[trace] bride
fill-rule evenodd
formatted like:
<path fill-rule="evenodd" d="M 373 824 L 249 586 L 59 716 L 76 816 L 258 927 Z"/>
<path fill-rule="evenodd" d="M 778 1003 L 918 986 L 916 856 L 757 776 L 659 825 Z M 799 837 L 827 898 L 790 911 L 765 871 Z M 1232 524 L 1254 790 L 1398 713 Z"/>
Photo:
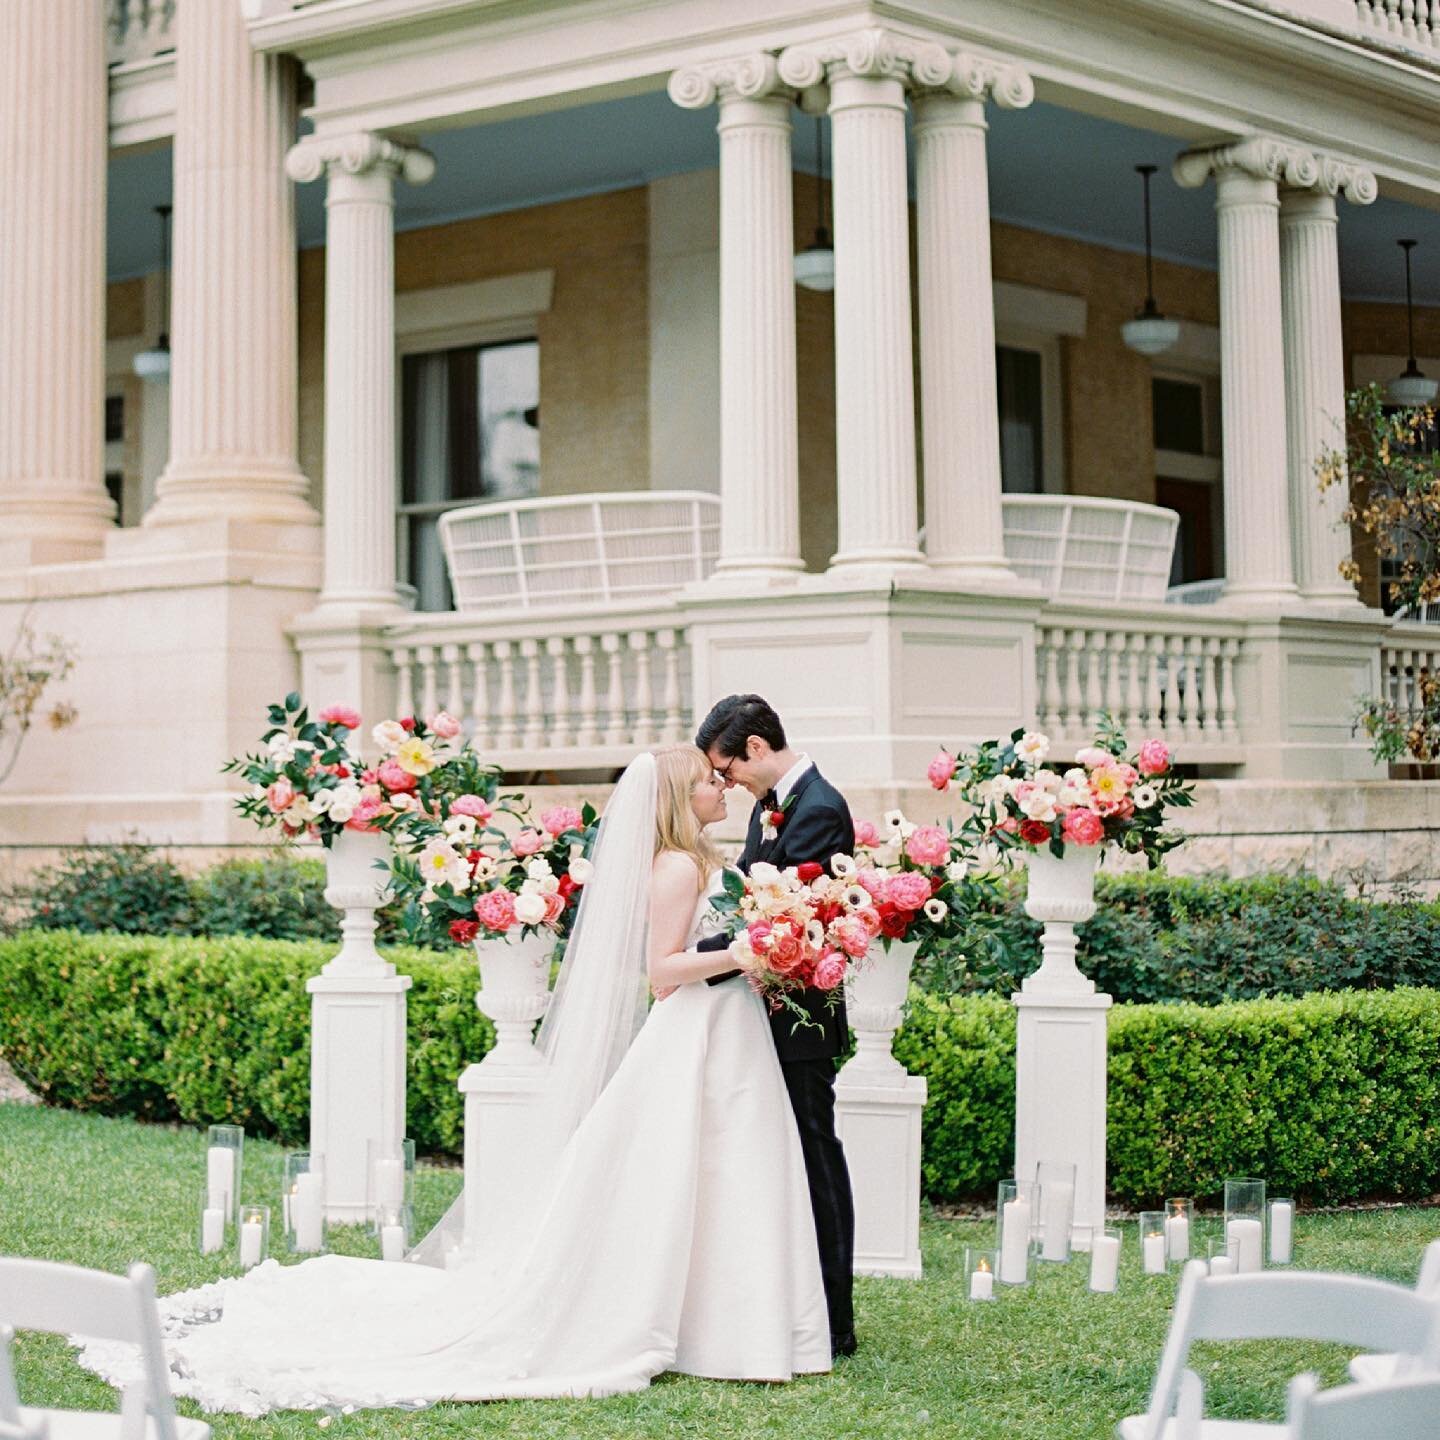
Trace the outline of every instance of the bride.
<path fill-rule="evenodd" d="M 419 1405 L 435 1401 L 606 1395 L 641 1389 L 664 1370 L 725 1379 L 779 1381 L 831 1369 L 829 1328 L 804 1162 L 763 1004 L 741 976 L 710 987 L 703 981 L 734 966 L 727 953 L 691 951 L 720 880 L 719 855 L 703 829 L 725 816 L 725 792 L 701 750 L 679 744 L 637 757 L 619 780 L 599 830 L 592 875 L 537 1044 L 548 1061 L 547 1097 L 536 1107 L 534 1152 L 556 1157 L 524 1180 L 527 1203 L 515 1205 L 505 1244 L 443 1268 L 325 1256 L 286 1268 L 275 1263 L 160 1302 L 173 1388 L 210 1410 L 258 1415 L 280 1408 Z M 80 1361 L 115 1384 L 132 1379 L 139 1361 L 126 1347 L 91 1341 Z M 647 1008 L 647 983 L 664 1001 Z"/>

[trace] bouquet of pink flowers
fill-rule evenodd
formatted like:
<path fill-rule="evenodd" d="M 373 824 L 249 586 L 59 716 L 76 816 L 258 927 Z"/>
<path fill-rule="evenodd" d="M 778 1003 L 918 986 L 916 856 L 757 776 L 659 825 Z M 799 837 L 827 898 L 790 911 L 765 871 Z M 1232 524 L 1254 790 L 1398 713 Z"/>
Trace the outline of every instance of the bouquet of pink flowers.
<path fill-rule="evenodd" d="M 395 816 L 428 803 L 429 778 L 440 764 L 461 761 L 476 781 L 493 795 L 498 772 L 481 766 L 465 746 L 459 721 L 441 711 L 424 722 L 412 718 L 384 721 L 371 732 L 383 755 L 375 765 L 367 765 L 354 740 L 362 722 L 359 712 L 348 706 L 331 706 L 312 719 L 300 696 L 294 692 L 268 710 L 269 727 L 261 737 L 263 752 L 234 758 L 223 767 L 223 773 L 238 773 L 251 788 L 235 801 L 237 810 L 263 828 L 278 828 L 286 841 L 309 835 L 328 847 L 340 831 L 386 829 Z"/>
<path fill-rule="evenodd" d="M 958 756 L 942 750 L 928 766 L 929 782 L 939 791 L 957 783 L 962 798 L 973 807 L 988 836 L 1001 846 L 1045 847 L 1057 857 L 1063 856 L 1066 845 L 1095 846 L 1111 841 L 1127 852 L 1144 854 L 1153 869 L 1165 852 L 1183 843 L 1184 835 L 1163 829 L 1166 808 L 1184 808 L 1193 804 L 1193 788 L 1174 773 L 1172 752 L 1161 739 L 1148 739 L 1131 755 L 1124 734 L 1105 716 L 1094 744 L 1076 751 L 1074 764 L 1061 769 L 1046 763 L 1051 747 L 1046 735 L 1016 729 L 1008 741 L 992 740 Z"/>
<path fill-rule="evenodd" d="M 724 890 L 711 904 L 729 921 L 731 957 L 772 1010 L 789 1008 L 802 1023 L 814 1023 L 792 998 L 809 987 L 836 994 L 844 982 L 848 966 L 865 958 L 872 940 L 881 932 L 880 916 L 867 890 L 838 873 L 846 856 L 837 856 L 831 865 L 838 872 L 831 876 L 817 862 L 783 869 L 762 862 L 753 865 L 747 877 L 734 870 L 724 874 Z"/>

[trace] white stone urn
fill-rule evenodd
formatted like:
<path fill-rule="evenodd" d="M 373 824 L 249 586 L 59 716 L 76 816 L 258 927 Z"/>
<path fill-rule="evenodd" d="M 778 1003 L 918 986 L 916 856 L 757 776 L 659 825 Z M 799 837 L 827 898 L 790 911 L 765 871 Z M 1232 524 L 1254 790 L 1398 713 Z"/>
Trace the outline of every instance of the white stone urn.
<path fill-rule="evenodd" d="M 1095 914 L 1094 884 L 1102 847 L 1097 845 L 1084 846 L 1066 843 L 1063 857 L 1057 858 L 1048 849 L 1036 850 L 1028 856 L 1027 915 L 1044 924 L 1041 967 L 1022 981 L 1022 992 L 1061 995 L 1094 994 L 1095 986 L 1075 965 L 1077 942 L 1074 926 L 1091 918 Z"/>
<path fill-rule="evenodd" d="M 902 1064 L 892 1055 L 893 1038 L 902 1021 L 917 942 L 887 939 L 878 947 L 873 946 L 864 961 L 852 968 L 846 983 L 847 1014 L 856 1038 L 856 1052 L 840 1071 L 847 1084 L 904 1087 L 909 1077 Z"/>
<path fill-rule="evenodd" d="M 476 994 L 476 1005 L 496 1026 L 496 1044 L 479 1064 L 487 1070 L 534 1070 L 543 1066 L 543 1060 L 533 1043 L 534 1026 L 550 1004 L 549 975 L 555 941 L 553 933 L 542 933 L 524 937 L 491 937 L 474 940 L 481 977 L 481 988 Z"/>
<path fill-rule="evenodd" d="M 335 836 L 326 852 L 327 880 L 324 896 L 327 902 L 342 913 L 342 947 L 335 957 L 321 969 L 325 976 L 387 977 L 396 975 L 394 966 L 384 961 L 375 947 L 375 910 L 387 900 L 391 885 L 389 870 L 391 847 L 389 837 L 381 832 L 343 830 Z"/>

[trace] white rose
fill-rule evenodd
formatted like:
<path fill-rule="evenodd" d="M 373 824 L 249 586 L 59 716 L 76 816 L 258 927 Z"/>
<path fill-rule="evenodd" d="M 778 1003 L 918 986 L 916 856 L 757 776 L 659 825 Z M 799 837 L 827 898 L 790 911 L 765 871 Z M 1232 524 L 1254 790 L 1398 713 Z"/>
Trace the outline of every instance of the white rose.
<path fill-rule="evenodd" d="M 415 809 L 417 803 L 415 798 L 412 794 L 404 792 L 397 792 L 390 796 L 389 803 L 393 810 L 402 811 L 407 811 Z"/>
<path fill-rule="evenodd" d="M 544 899 L 539 893 L 522 891 L 515 899 L 515 918 L 522 924 L 531 925 L 541 923 L 547 910 Z"/>
<path fill-rule="evenodd" d="M 538 892 L 542 894 L 556 893 L 559 889 L 559 879 L 552 873 L 533 882 Z"/>
<path fill-rule="evenodd" d="M 1062 776 L 1057 771 L 1041 769 L 1035 772 L 1033 779 L 1035 783 L 1051 794 L 1057 793 L 1062 787 L 1064 783 Z"/>
<path fill-rule="evenodd" d="M 1063 776 L 1064 781 L 1069 785 L 1079 787 L 1084 787 L 1088 785 L 1088 773 L 1084 768 L 1076 766 L 1066 770 Z"/>
<path fill-rule="evenodd" d="M 1015 745 L 1015 754 L 1028 765 L 1035 766 L 1039 764 L 1047 757 L 1050 747 L 1050 742 L 1048 737 L 1038 732 L 1026 732 Z"/>
<path fill-rule="evenodd" d="M 1048 823 L 1054 820 L 1056 815 L 1055 798 L 1044 791 L 1038 791 L 1026 797 L 1020 808 L 1028 818 Z"/>
<path fill-rule="evenodd" d="M 297 794 L 291 805 L 288 807 L 287 814 L 291 820 L 305 822 L 315 818 L 318 813 L 306 795 Z"/>
<path fill-rule="evenodd" d="M 316 794 L 311 802 L 312 811 L 317 815 L 324 815 L 328 813 L 335 798 L 334 791 L 329 789 L 321 789 Z"/>
<path fill-rule="evenodd" d="M 764 862 L 757 862 L 751 866 L 750 877 L 753 888 L 770 888 L 778 886 L 781 882 L 781 872 L 775 865 Z"/>
<path fill-rule="evenodd" d="M 553 876 L 553 872 L 548 862 L 543 857 L 537 857 L 529 860 L 525 866 L 525 873 L 531 880 L 540 881 Z"/>
<path fill-rule="evenodd" d="M 594 865 L 590 860 L 580 857 L 571 861 L 567 872 L 572 882 L 578 885 L 583 885 L 589 881 L 594 871 Z"/>
<path fill-rule="evenodd" d="M 1060 791 L 1056 797 L 1056 804 L 1059 809 L 1064 810 L 1079 808 L 1089 808 L 1090 802 L 1090 793 L 1087 786 L 1077 786 L 1066 784 Z"/>
<path fill-rule="evenodd" d="M 393 753 L 407 739 L 408 733 L 398 721 L 388 720 L 376 725 L 372 731 L 372 740 L 387 754 Z"/>
<path fill-rule="evenodd" d="M 926 916 L 933 922 L 939 923 L 945 919 L 949 913 L 948 908 L 943 902 L 932 897 L 924 903 L 923 909 Z"/>
<path fill-rule="evenodd" d="M 329 812 L 330 819 L 339 824 L 347 824 L 353 817 L 354 809 L 352 805 L 336 802 L 331 805 Z"/>
<path fill-rule="evenodd" d="M 967 861 L 962 860 L 956 860 L 947 865 L 945 872 L 947 880 L 957 884 L 966 878 L 968 871 Z"/>

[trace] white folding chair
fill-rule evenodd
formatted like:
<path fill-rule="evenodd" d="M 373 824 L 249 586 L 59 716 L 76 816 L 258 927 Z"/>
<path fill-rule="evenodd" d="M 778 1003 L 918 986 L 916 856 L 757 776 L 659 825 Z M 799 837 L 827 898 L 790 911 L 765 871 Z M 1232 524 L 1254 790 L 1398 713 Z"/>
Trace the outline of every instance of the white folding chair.
<path fill-rule="evenodd" d="M 1203 1262 L 1190 1261 L 1183 1273 L 1170 1326 L 1146 1413 L 1122 1419 L 1117 1428 L 1121 1440 L 1279 1440 L 1286 1427 L 1265 1422 L 1205 1420 L 1203 1382 L 1187 1365 L 1190 1348 L 1195 1341 L 1266 1339 L 1318 1340 L 1417 1355 L 1431 1369 L 1440 1357 L 1440 1304 L 1399 1285 L 1358 1276 L 1309 1272 L 1266 1273 L 1210 1277 Z"/>
<path fill-rule="evenodd" d="M 147 1264 L 135 1264 L 125 1277 L 55 1262 L 0 1257 L 0 1424 L 8 1429 L 3 1440 L 15 1440 L 15 1430 L 33 1440 L 38 1429 L 52 1440 L 210 1440 L 209 1424 L 176 1416 L 168 1382 L 156 1302 L 154 1270 Z M 142 1377 L 122 1393 L 120 1414 L 21 1407 L 9 1358 L 10 1338 L 16 1328 L 121 1341 L 139 1347 Z"/>
<path fill-rule="evenodd" d="M 1359 1383 L 1379 1384 L 1415 1370 L 1415 1358 L 1392 1353 L 1364 1354 L 1355 1357 L 1350 1361 L 1349 1369 L 1352 1379 Z M 1429 1244 L 1424 1252 L 1415 1289 L 1417 1294 L 1440 1300 L 1440 1238 Z"/>
<path fill-rule="evenodd" d="M 1289 1388 L 1287 1414 L 1289 1433 L 1287 1440 L 1431 1440 L 1440 1434 L 1440 1374 L 1412 1375 L 1380 1385 L 1347 1385 L 1320 1392 L 1317 1377 L 1309 1373 L 1294 1377 Z"/>

